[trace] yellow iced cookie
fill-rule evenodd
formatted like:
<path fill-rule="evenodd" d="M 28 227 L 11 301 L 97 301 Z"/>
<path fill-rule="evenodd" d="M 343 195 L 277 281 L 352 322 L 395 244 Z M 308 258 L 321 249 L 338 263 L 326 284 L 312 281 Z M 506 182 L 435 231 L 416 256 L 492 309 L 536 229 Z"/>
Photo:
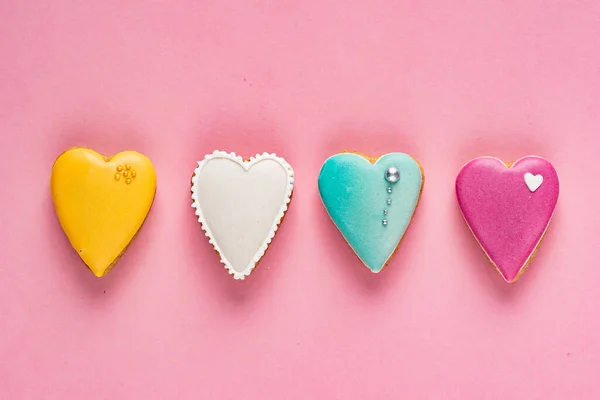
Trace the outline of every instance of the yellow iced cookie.
<path fill-rule="evenodd" d="M 151 162 L 145 155 L 132 151 L 121 152 L 109 158 L 87 148 L 73 148 L 61 154 L 54 163 L 51 176 L 51 192 L 57 215 L 61 225 L 72 245 L 84 262 L 97 277 L 105 275 L 119 259 L 142 225 L 152 205 L 156 188 L 156 175 Z"/>

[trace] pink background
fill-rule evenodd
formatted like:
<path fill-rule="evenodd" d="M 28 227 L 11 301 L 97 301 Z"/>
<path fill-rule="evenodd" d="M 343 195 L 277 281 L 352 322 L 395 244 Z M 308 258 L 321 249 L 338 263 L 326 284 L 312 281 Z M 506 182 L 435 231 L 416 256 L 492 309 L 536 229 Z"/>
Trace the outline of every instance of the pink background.
<path fill-rule="evenodd" d="M 3 183 L 0 218 L 0 399 L 478 399 L 596 399 L 600 397 L 600 295 L 598 186 L 600 138 L 600 3 L 594 0 L 464 1 L 307 0 L 303 1 L 41 1 L 5 0 L 0 3 L 0 177 Z M 150 156 L 158 172 L 158 192 L 147 223 L 116 269 L 100 281 L 85 268 L 61 231 L 48 193 L 51 163 L 61 151 L 78 144 L 109 154 L 132 148 Z M 285 157 L 296 169 L 297 183 L 293 204 L 268 254 L 248 281 L 237 282 L 227 275 L 201 231 L 190 206 L 189 181 L 196 161 L 216 148 L 248 156 L 265 150 Z M 490 154 L 510 161 L 531 153 L 551 159 L 558 171 L 562 186 L 557 212 L 536 260 L 517 284 L 507 286 L 487 262 L 459 215 L 454 193 L 454 179 L 462 164 L 473 157 Z M 375 154 L 404 150 L 424 165 L 426 180 L 421 205 L 399 252 L 383 274 L 372 275 L 361 265 L 328 219 L 318 197 L 316 178 L 324 158 L 345 148 Z"/>

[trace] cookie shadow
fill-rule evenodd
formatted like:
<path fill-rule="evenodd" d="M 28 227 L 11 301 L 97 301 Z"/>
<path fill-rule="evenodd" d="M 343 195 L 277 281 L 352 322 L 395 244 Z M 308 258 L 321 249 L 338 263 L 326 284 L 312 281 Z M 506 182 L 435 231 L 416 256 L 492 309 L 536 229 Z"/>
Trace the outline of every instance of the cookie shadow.
<path fill-rule="evenodd" d="M 552 246 L 549 242 L 554 240 L 553 225 L 557 225 L 555 215 L 541 244 L 538 252 L 527 268 L 516 282 L 506 283 L 499 273 L 488 259 L 466 224 L 454 196 L 455 210 L 452 216 L 456 228 L 454 232 L 454 245 L 464 250 L 465 261 L 463 265 L 469 266 L 469 272 L 479 284 L 489 288 L 488 292 L 500 302 L 505 303 L 517 303 L 531 294 L 538 280 L 538 275 L 547 253 L 543 248 Z M 530 125 L 521 129 L 511 129 L 501 132 L 480 130 L 471 132 L 471 139 L 464 139 L 465 146 L 452 157 L 456 176 L 465 163 L 475 158 L 483 156 L 490 156 L 495 157 L 505 162 L 512 162 L 528 155 L 535 155 L 544 157 L 554 151 L 543 138 L 543 133 L 535 131 Z"/>
<path fill-rule="evenodd" d="M 63 231 L 57 218 L 48 185 L 47 194 L 44 200 L 45 229 L 52 242 L 54 259 L 48 261 L 52 264 L 59 266 L 60 274 L 81 290 L 81 297 L 89 299 L 95 304 L 102 298 L 102 302 L 117 298 L 121 290 L 125 290 L 126 283 L 142 272 L 141 264 L 143 260 L 146 243 L 149 239 L 148 231 L 153 224 L 157 210 L 156 199 L 144 223 L 130 244 L 121 256 L 111 271 L 101 278 L 95 276 L 76 253 Z M 45 154 L 50 170 L 56 159 L 65 151 L 74 147 L 83 147 L 92 149 L 104 155 L 113 155 L 126 150 L 138 151 L 150 157 L 149 150 L 153 147 L 144 133 L 130 124 L 125 116 L 114 116 L 86 115 L 55 129 L 54 139 L 46 148 Z"/>
<path fill-rule="evenodd" d="M 199 284 L 207 286 L 206 291 L 220 297 L 218 304 L 234 311 L 245 312 L 263 299 L 269 288 L 284 270 L 285 263 L 286 247 L 292 244 L 289 229 L 295 217 L 295 200 L 292 201 L 287 212 L 266 252 L 249 276 L 242 280 L 233 279 L 220 261 L 220 257 L 208 240 L 191 205 L 191 179 L 198 162 L 216 150 L 233 152 L 244 159 L 263 153 L 274 153 L 294 165 L 287 157 L 284 141 L 273 123 L 263 120 L 249 120 L 223 114 L 207 122 L 200 122 L 196 128 L 198 140 L 187 144 L 182 150 L 182 157 L 189 166 L 189 173 L 184 190 L 188 193 L 183 204 L 178 207 L 182 213 L 180 217 L 184 231 L 189 233 L 185 236 L 185 246 L 189 254 L 188 259 L 199 261 L 195 263 L 188 263 L 187 267 L 194 269 L 192 276 L 198 276 Z"/>
<path fill-rule="evenodd" d="M 345 280 L 354 289 L 358 288 L 369 295 L 376 297 L 385 295 L 391 286 L 397 287 L 402 275 L 408 272 L 414 257 L 416 235 L 415 226 L 419 225 L 421 219 L 419 210 L 423 197 L 421 199 L 414 216 L 397 249 L 384 268 L 378 273 L 373 273 L 366 267 L 343 237 L 331 219 L 322 203 L 317 184 L 311 197 L 314 208 L 318 210 L 315 215 L 314 228 L 320 239 L 317 244 L 329 250 L 326 264 L 334 266 L 338 271 L 340 278 Z M 350 127 L 340 127 L 334 132 L 317 153 L 319 158 L 317 162 L 318 166 L 313 181 L 317 182 L 321 166 L 328 157 L 346 151 L 355 152 L 369 156 L 379 156 L 392 152 L 402 152 L 410 155 L 421 162 L 420 149 L 414 139 L 414 135 L 407 135 L 396 127 L 388 124 L 371 124 L 365 123 Z"/>

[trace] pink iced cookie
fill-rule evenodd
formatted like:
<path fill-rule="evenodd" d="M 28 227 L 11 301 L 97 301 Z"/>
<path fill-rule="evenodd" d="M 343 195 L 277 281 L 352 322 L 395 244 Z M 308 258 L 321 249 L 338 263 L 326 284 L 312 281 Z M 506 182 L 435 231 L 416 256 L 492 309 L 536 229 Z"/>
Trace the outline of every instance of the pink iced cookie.
<path fill-rule="evenodd" d="M 511 164 L 506 164 L 497 158 L 483 157 L 472 160 L 461 169 L 456 180 L 456 191 L 459 205 L 465 220 L 475 237 L 492 263 L 507 282 L 515 282 L 525 269 L 533 257 L 537 248 L 540 244 L 554 212 L 559 193 L 559 181 L 556 171 L 549 161 L 537 156 L 526 156 Z"/>

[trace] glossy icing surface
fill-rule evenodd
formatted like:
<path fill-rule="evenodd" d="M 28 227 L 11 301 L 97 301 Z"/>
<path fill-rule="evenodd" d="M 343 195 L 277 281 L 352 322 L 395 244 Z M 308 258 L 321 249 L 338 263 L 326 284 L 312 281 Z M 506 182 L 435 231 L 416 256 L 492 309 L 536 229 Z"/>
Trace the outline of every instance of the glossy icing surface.
<path fill-rule="evenodd" d="M 59 222 L 74 248 L 84 262 L 96 276 L 100 277 L 107 273 L 132 240 L 142 225 L 151 207 L 156 189 L 156 175 L 150 160 L 142 154 L 132 151 L 125 151 L 108 158 L 90 149 L 82 148 L 73 148 L 61 154 L 57 159 L 52 169 L 50 186 L 52 196 Z"/>
<path fill-rule="evenodd" d="M 340 153 L 328 158 L 323 165 L 318 180 L 319 190 L 322 201 L 330 217 L 348 243 L 360 259 L 371 271 L 376 273 L 382 270 L 394 253 L 411 221 L 419 200 L 423 182 L 423 176 L 419 164 L 409 155 L 402 153 L 390 153 L 380 157 L 373 164 L 363 156 L 353 153 Z M 399 173 L 399 180 L 392 183 L 386 179 L 386 172 L 395 167 Z"/>
<path fill-rule="evenodd" d="M 268 154 L 257 155 L 248 162 L 232 153 L 216 151 L 199 162 L 192 179 L 192 192 L 193 206 L 202 226 L 226 268 L 237 279 L 244 279 L 254 268 L 266 251 L 286 211 L 291 198 L 294 181 L 293 171 L 290 165 L 281 158 Z"/>
<path fill-rule="evenodd" d="M 457 199 L 465 220 L 472 232 L 490 260 L 507 282 L 514 282 L 524 270 L 541 241 L 554 212 L 559 193 L 559 182 L 557 174 L 550 162 L 540 157 L 528 156 L 520 159 L 508 167 L 500 160 L 490 157 L 481 157 L 468 162 L 459 173 L 456 182 Z"/>

